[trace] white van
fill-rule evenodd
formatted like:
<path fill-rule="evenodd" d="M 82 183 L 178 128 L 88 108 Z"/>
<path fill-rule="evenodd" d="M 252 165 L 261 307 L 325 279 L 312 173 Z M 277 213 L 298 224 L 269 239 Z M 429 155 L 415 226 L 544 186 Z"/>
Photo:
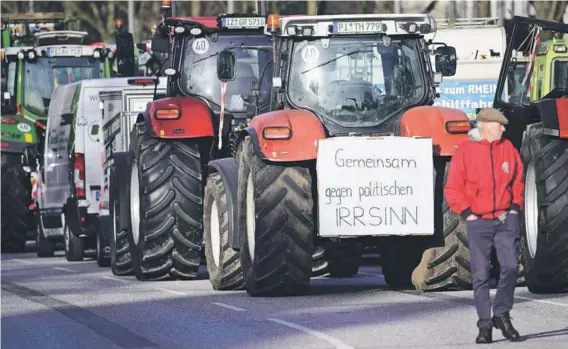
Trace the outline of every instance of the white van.
<path fill-rule="evenodd" d="M 45 170 L 42 174 L 43 190 L 50 194 L 40 201 L 40 209 L 56 207 L 60 207 L 59 220 L 65 244 L 65 254 L 68 261 L 81 261 L 85 256 L 85 250 L 94 248 L 96 252 L 96 259 L 99 266 L 110 266 L 110 248 L 106 232 L 112 224 L 108 215 L 99 217 L 101 200 L 101 182 L 103 175 L 103 160 L 100 155 L 102 127 L 102 117 L 99 105 L 99 92 L 130 87 L 129 81 L 137 78 L 108 78 L 102 79 L 85 80 L 60 87 L 53 92 L 62 99 L 65 108 L 60 108 L 53 98 L 49 109 L 53 111 L 53 115 L 49 114 L 44 154 Z M 62 144 L 66 147 L 60 146 L 55 158 L 51 149 L 53 144 Z M 52 167 L 62 169 L 57 173 L 48 169 Z M 49 217 L 55 218 L 55 212 L 49 212 Z M 67 175 L 62 175 L 64 167 Z M 62 124 L 66 125 L 63 134 Z"/>
<path fill-rule="evenodd" d="M 99 95 L 103 124 L 102 141 L 100 145 L 100 150 L 104 174 L 101 178 L 101 199 L 99 207 L 99 216 L 104 217 L 111 216 L 112 226 L 107 230 L 110 247 L 111 268 L 114 275 L 127 275 L 132 273 L 131 261 L 126 231 L 130 221 L 130 214 L 127 197 L 129 160 L 128 155 L 130 143 L 130 133 L 139 114 L 146 110 L 147 104 L 155 98 L 165 98 L 167 78 L 163 77 L 158 79 L 150 77 L 139 77 L 137 78 L 124 78 L 128 87 L 103 90 Z M 123 196 L 122 201 L 116 196 Z"/>
<path fill-rule="evenodd" d="M 438 29 L 435 37 L 434 42 L 442 42 L 449 46 L 455 47 L 457 56 L 456 75 L 449 77 L 444 77 L 440 87 L 440 97 L 436 99 L 434 105 L 459 109 L 465 112 L 470 118 L 474 117 L 478 108 L 492 107 L 500 71 L 506 48 L 506 35 L 504 27 L 493 23 L 498 23 L 498 19 L 484 18 L 458 19 L 454 24 L 447 20 L 437 20 Z"/>
<path fill-rule="evenodd" d="M 53 92 L 48 114 L 48 118 L 46 128 L 45 141 L 39 155 L 39 171 L 37 175 L 36 218 L 37 225 L 36 248 L 38 257 L 53 257 L 56 243 L 64 240 L 62 219 L 63 209 L 70 194 L 69 178 L 70 172 L 69 150 L 73 125 L 73 99 L 68 96 L 74 96 L 77 88 L 77 84 L 68 84 L 56 88 Z"/>

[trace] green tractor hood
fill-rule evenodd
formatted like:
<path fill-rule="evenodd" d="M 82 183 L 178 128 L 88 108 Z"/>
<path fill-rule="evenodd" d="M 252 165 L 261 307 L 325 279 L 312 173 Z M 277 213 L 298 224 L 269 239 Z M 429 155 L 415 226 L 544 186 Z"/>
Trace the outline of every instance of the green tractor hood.
<path fill-rule="evenodd" d="M 1 151 L 6 152 L 23 153 L 24 148 L 37 142 L 36 128 L 32 123 L 16 116 L 3 116 L 1 118 Z"/>

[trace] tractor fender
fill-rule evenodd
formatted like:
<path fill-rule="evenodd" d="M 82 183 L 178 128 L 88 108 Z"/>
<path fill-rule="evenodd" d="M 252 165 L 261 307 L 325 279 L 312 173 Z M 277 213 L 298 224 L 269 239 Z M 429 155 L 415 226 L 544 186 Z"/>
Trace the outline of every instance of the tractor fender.
<path fill-rule="evenodd" d="M 113 163 L 111 173 L 109 193 L 111 197 L 119 201 L 118 202 L 120 215 L 117 230 L 128 230 L 130 223 L 130 198 L 128 194 L 130 177 L 129 173 L 132 160 L 128 152 L 113 152 L 112 156 L 113 158 Z"/>
<path fill-rule="evenodd" d="M 311 112 L 304 110 L 285 109 L 266 113 L 255 116 L 246 130 L 251 137 L 254 149 L 258 156 L 263 159 L 276 162 L 290 162 L 312 160 L 316 159 L 317 155 L 317 141 L 326 138 L 325 132 L 320 120 Z M 267 139 L 264 133 L 267 128 L 289 128 L 289 137 L 285 139 Z"/>
<path fill-rule="evenodd" d="M 238 174 L 238 166 L 236 160 L 232 157 L 211 161 L 208 165 L 210 173 L 218 173 L 221 177 L 225 189 L 228 217 L 228 225 L 229 243 L 232 248 L 236 250 L 240 250 L 240 236 L 238 231 L 237 216 L 237 196 Z"/>
<path fill-rule="evenodd" d="M 150 103 L 146 112 L 142 113 L 138 116 L 138 121 L 143 118 L 151 136 L 166 139 L 180 139 L 210 137 L 214 137 L 214 130 L 211 111 L 203 101 L 195 97 L 171 97 L 157 100 Z M 156 112 L 163 109 L 177 109 L 179 112 L 179 117 L 175 119 L 156 119 Z"/>
<path fill-rule="evenodd" d="M 568 99 L 564 98 L 549 98 L 532 102 L 539 115 L 546 135 L 562 138 L 568 138 L 568 118 L 566 117 L 568 114 Z"/>
<path fill-rule="evenodd" d="M 468 139 L 468 133 L 471 128 L 468 117 L 463 111 L 456 109 L 442 107 L 426 106 L 421 106 L 410 109 L 402 115 L 401 124 L 401 136 L 410 137 L 428 137 L 432 138 L 434 155 L 441 156 L 452 156 L 459 145 L 464 141 Z M 448 132 L 450 125 L 455 125 L 458 131 L 454 130 Z"/>

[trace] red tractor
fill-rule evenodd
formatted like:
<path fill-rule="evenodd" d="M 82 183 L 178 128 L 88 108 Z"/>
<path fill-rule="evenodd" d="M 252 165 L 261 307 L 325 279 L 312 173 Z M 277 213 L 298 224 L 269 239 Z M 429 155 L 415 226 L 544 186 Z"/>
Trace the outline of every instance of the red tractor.
<path fill-rule="evenodd" d="M 502 109 L 510 122 L 504 135 L 520 150 L 525 169 L 525 208 L 522 213 L 518 243 L 518 256 L 522 279 L 532 293 L 558 293 L 568 290 L 568 68 L 568 45 L 562 38 L 568 34 L 568 24 L 514 16 L 511 26 L 512 31 L 504 58 L 494 102 L 494 106 Z M 529 57 L 526 71 L 521 74 L 520 84 L 515 84 L 513 73 L 523 64 L 518 57 Z M 510 91 L 513 85 L 518 85 L 517 91 Z"/>
<path fill-rule="evenodd" d="M 203 193 L 208 174 L 207 163 L 212 159 L 234 156 L 239 129 L 247 126 L 247 104 L 256 99 L 255 105 L 264 112 L 269 108 L 269 95 L 272 73 L 272 46 L 270 37 L 262 35 L 266 17 L 251 15 L 222 15 L 218 17 L 168 17 L 157 31 L 166 34 L 169 52 L 162 70 L 168 77 L 167 98 L 153 100 L 144 113 L 140 114 L 130 136 L 130 152 L 120 166 L 124 169 L 122 184 L 119 184 L 120 210 L 115 246 L 117 251 L 126 251 L 114 265 L 126 270 L 132 268 L 138 280 L 158 280 L 168 278 L 192 279 L 196 277 L 203 255 Z M 216 58 L 223 49 L 234 53 L 237 75 L 228 83 L 217 80 Z M 254 83 L 259 86 L 259 96 L 249 95 Z M 153 51 L 159 47 L 152 42 Z"/>
<path fill-rule="evenodd" d="M 467 260 L 467 247 L 449 248 L 464 230 L 458 216 L 449 211 L 443 197 L 443 186 L 449 161 L 457 146 L 466 138 L 471 127 L 466 114 L 458 110 L 432 106 L 442 76 L 454 76 L 456 67 L 455 49 L 442 43 L 432 43 L 431 38 L 436 32 L 436 20 L 424 14 L 384 15 L 365 15 L 292 16 L 283 18 L 270 14 L 264 33 L 274 38 L 275 64 L 270 111 L 256 115 L 242 133 L 234 158 L 214 161 L 210 164 L 217 174 L 210 175 L 205 194 L 206 201 L 204 218 L 205 236 L 218 232 L 216 251 L 227 270 L 219 270 L 217 275 L 229 275 L 236 264 L 234 251 L 239 251 L 245 289 L 252 296 L 303 294 L 307 291 L 315 262 L 312 256 L 319 246 L 334 250 L 345 251 L 356 244 L 378 245 L 385 281 L 392 287 L 429 286 L 444 290 L 458 284 L 460 278 L 470 279 L 468 272 L 456 267 L 459 260 Z M 233 52 L 227 51 L 219 53 L 218 75 L 221 80 L 229 82 L 237 71 Z M 350 257 L 348 252 L 330 255 L 330 262 L 346 265 Z M 431 62 L 431 55 L 435 56 L 435 72 Z"/>

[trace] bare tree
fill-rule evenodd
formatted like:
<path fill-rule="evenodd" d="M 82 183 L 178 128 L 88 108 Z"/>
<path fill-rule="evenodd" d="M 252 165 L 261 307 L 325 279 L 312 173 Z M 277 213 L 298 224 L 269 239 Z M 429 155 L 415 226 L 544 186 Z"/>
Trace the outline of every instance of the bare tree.
<path fill-rule="evenodd" d="M 475 4 L 476 9 L 477 13 L 477 17 L 490 17 L 491 13 L 491 4 L 489 0 L 478 0 Z"/>

